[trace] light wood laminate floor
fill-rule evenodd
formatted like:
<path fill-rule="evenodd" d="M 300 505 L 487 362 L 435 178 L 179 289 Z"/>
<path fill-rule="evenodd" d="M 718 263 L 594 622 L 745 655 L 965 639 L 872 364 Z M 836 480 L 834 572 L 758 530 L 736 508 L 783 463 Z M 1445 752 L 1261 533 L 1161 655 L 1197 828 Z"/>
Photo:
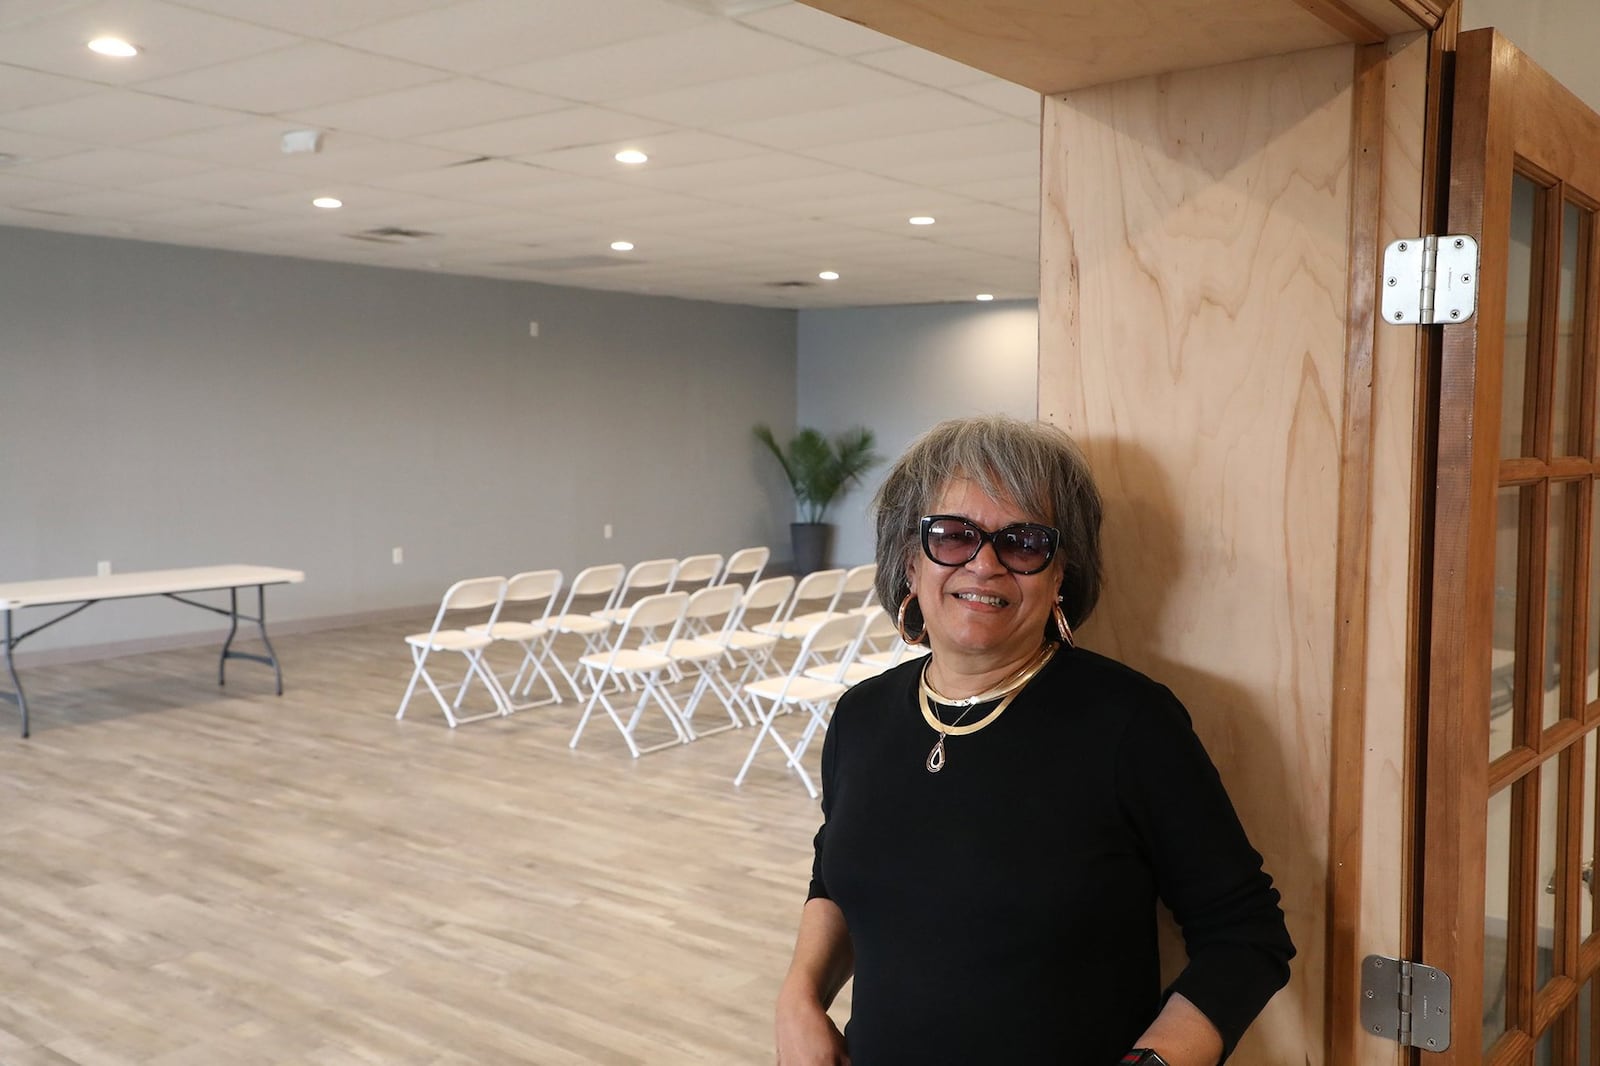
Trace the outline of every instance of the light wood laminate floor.
<path fill-rule="evenodd" d="M 769 746 L 740 790 L 730 783 L 754 732 L 740 729 L 632 761 L 608 719 L 593 720 L 577 752 L 566 747 L 580 710 L 573 701 L 450 730 L 425 690 L 399 723 L 392 718 L 411 668 L 402 634 L 426 628 L 428 618 L 276 638 L 287 693 L 274 697 L 266 668 L 232 662 L 226 690 L 215 686 L 215 649 L 184 650 L 25 670 L 35 735 L 18 739 L 14 707 L 0 702 L 0 1061 L 5 1066 L 256 1066 L 770 1063 L 770 1011 L 803 902 L 818 808 Z M 707 702 L 702 722 L 722 712 Z"/>

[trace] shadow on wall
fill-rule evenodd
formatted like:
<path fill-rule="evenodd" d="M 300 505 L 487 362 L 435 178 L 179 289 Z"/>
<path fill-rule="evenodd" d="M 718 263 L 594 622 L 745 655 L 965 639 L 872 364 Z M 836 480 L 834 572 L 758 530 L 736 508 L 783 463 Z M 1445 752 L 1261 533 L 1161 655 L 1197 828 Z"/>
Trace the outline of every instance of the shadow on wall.
<path fill-rule="evenodd" d="M 1284 680 L 1275 687 L 1230 676 L 1229 667 L 1243 664 L 1263 650 L 1257 634 L 1240 625 L 1234 640 L 1236 618 L 1209 617 L 1200 624 L 1216 627 L 1230 651 L 1198 665 L 1194 649 L 1217 638 L 1196 637 L 1186 620 L 1173 617 L 1173 592 L 1183 586 L 1215 594 L 1218 575 L 1196 573 L 1230 546 L 1218 542 L 1226 530 L 1186 528 L 1167 474 L 1148 453 L 1124 440 L 1101 442 L 1079 439 L 1106 501 L 1101 544 L 1106 581 L 1098 607 L 1081 632 L 1083 646 L 1120 660 L 1170 688 L 1189 710 L 1195 729 L 1218 769 L 1241 820 L 1279 891 L 1297 951 L 1290 985 L 1277 996 L 1268 1018 L 1249 1031 L 1234 1061 L 1242 1063 L 1281 1061 L 1287 1040 L 1300 1047 L 1324 1026 L 1326 853 L 1316 850 L 1325 837 L 1325 797 L 1320 803 L 1312 792 L 1326 771 L 1309 777 L 1292 763 L 1310 729 L 1326 729 L 1326 714 L 1309 713 Z M 1164 982 L 1172 980 L 1187 960 L 1177 925 L 1163 907 L 1160 919 Z M 1277 616 L 1263 609 L 1257 627 Z"/>

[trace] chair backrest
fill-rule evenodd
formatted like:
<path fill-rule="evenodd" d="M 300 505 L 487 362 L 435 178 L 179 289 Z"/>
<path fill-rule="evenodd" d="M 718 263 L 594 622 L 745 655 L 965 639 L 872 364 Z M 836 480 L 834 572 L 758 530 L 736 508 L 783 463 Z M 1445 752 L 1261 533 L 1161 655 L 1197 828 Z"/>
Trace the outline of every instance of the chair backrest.
<path fill-rule="evenodd" d="M 741 581 L 748 587 L 756 581 L 770 558 L 770 549 L 766 547 L 750 547 L 736 551 L 729 558 L 718 583 Z"/>
<path fill-rule="evenodd" d="M 901 642 L 895 618 L 880 606 L 875 606 L 864 612 L 867 622 L 864 632 L 864 641 L 877 650 L 889 650 L 883 646 L 891 640 Z"/>
<path fill-rule="evenodd" d="M 785 575 L 760 580 L 752 583 L 744 592 L 735 617 L 730 620 L 730 628 L 737 626 L 748 626 L 746 619 L 750 612 L 769 612 L 771 618 L 776 618 L 787 604 L 796 584 L 794 576 Z M 741 586 L 733 585 L 736 589 Z"/>
<path fill-rule="evenodd" d="M 649 590 L 668 590 L 673 582 L 678 564 L 678 560 L 669 558 L 648 560 L 637 563 L 628 570 L 615 606 L 622 606 L 627 600 L 629 594 Z"/>
<path fill-rule="evenodd" d="M 691 594 L 684 613 L 686 622 L 692 626 L 695 635 L 722 628 L 724 623 L 730 619 L 740 604 L 743 592 L 738 585 L 712 585 L 700 589 Z"/>
<path fill-rule="evenodd" d="M 702 554 L 683 558 L 678 564 L 673 581 L 673 588 L 702 583 L 708 583 L 714 581 L 720 573 L 723 565 L 723 556 L 719 554 Z"/>
<path fill-rule="evenodd" d="M 505 595 L 505 602 L 521 604 L 543 602 L 544 607 L 540 617 L 545 617 L 550 614 L 562 581 L 562 573 L 558 568 L 518 573 L 509 579 Z"/>
<path fill-rule="evenodd" d="M 630 638 L 631 634 L 642 631 L 645 640 L 659 640 L 669 642 L 677 637 L 690 596 L 682 591 L 655 594 L 644 597 L 631 606 L 612 649 L 611 657 L 613 661 L 625 645 L 640 643 Z M 671 629 L 664 633 L 659 631 L 668 625 Z"/>
<path fill-rule="evenodd" d="M 792 617 L 800 603 L 822 600 L 828 600 L 827 605 L 824 609 L 831 611 L 841 592 L 846 571 L 838 568 L 811 572 L 800 579 L 788 604 L 782 613 L 784 621 Z"/>
<path fill-rule="evenodd" d="M 433 623 L 431 632 L 435 634 L 439 631 L 447 614 L 453 611 L 492 608 L 488 623 L 492 627 L 502 604 L 507 585 L 507 579 L 501 575 L 458 581 L 447 589 Z"/>
<path fill-rule="evenodd" d="M 837 609 L 842 604 L 846 609 L 867 606 L 870 602 L 875 587 L 876 563 L 869 563 L 853 567 L 846 571 L 839 594 L 830 610 Z"/>
<path fill-rule="evenodd" d="M 605 606 L 608 607 L 616 600 L 626 568 L 619 562 L 588 567 L 578 573 L 569 587 L 561 613 L 570 614 L 575 600 L 580 597 L 606 596 Z"/>
<path fill-rule="evenodd" d="M 800 676 L 808 669 L 826 662 L 834 668 L 833 680 L 842 681 L 846 668 L 853 660 L 859 648 L 868 620 L 865 615 L 847 614 L 822 621 L 808 633 L 790 671 L 790 679 Z"/>

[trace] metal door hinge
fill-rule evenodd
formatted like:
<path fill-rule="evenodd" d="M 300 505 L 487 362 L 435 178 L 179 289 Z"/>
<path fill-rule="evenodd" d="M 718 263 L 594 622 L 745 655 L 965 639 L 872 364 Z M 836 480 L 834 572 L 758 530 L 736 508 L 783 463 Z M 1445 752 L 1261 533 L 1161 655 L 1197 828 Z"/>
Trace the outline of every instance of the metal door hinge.
<path fill-rule="evenodd" d="M 1465 235 L 1429 236 L 1393 241 L 1385 250 L 1383 263 L 1382 312 L 1384 320 L 1392 324 L 1450 324 L 1468 321 L 1476 311 L 1479 246 L 1474 239 Z"/>
<path fill-rule="evenodd" d="M 1405 960 L 1371 954 L 1362 963 L 1362 995 L 1360 1013 L 1364 1030 L 1403 1045 L 1441 1053 L 1450 1046 L 1451 981 L 1443 970 Z"/>

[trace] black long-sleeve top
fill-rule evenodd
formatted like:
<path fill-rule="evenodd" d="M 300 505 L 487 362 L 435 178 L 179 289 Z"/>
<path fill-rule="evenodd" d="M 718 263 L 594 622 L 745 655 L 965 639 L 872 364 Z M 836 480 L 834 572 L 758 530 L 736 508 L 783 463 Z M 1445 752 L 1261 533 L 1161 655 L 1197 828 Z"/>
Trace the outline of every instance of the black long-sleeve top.
<path fill-rule="evenodd" d="M 1171 909 L 1183 932 L 1190 962 L 1169 988 L 1192 1001 L 1222 1033 L 1226 1057 L 1271 996 L 1287 982 L 1293 949 L 1274 888 L 1182 706 L 1169 690 L 1121 664 L 1082 649 L 1062 649 L 998 719 L 979 732 L 946 739 L 946 766 L 934 775 L 924 765 L 937 736 L 918 710 L 919 660 L 852 688 L 838 704 L 822 750 L 823 824 L 818 832 L 810 896 L 832 899 L 844 913 L 855 961 L 852 1015 L 845 1031 L 854 1066 L 969 1066 L 996 1063 L 1111 1065 L 1135 1042 L 1162 1007 L 1156 923 L 1157 897 Z M 942 707 L 940 717 L 949 723 L 960 711 Z"/>

